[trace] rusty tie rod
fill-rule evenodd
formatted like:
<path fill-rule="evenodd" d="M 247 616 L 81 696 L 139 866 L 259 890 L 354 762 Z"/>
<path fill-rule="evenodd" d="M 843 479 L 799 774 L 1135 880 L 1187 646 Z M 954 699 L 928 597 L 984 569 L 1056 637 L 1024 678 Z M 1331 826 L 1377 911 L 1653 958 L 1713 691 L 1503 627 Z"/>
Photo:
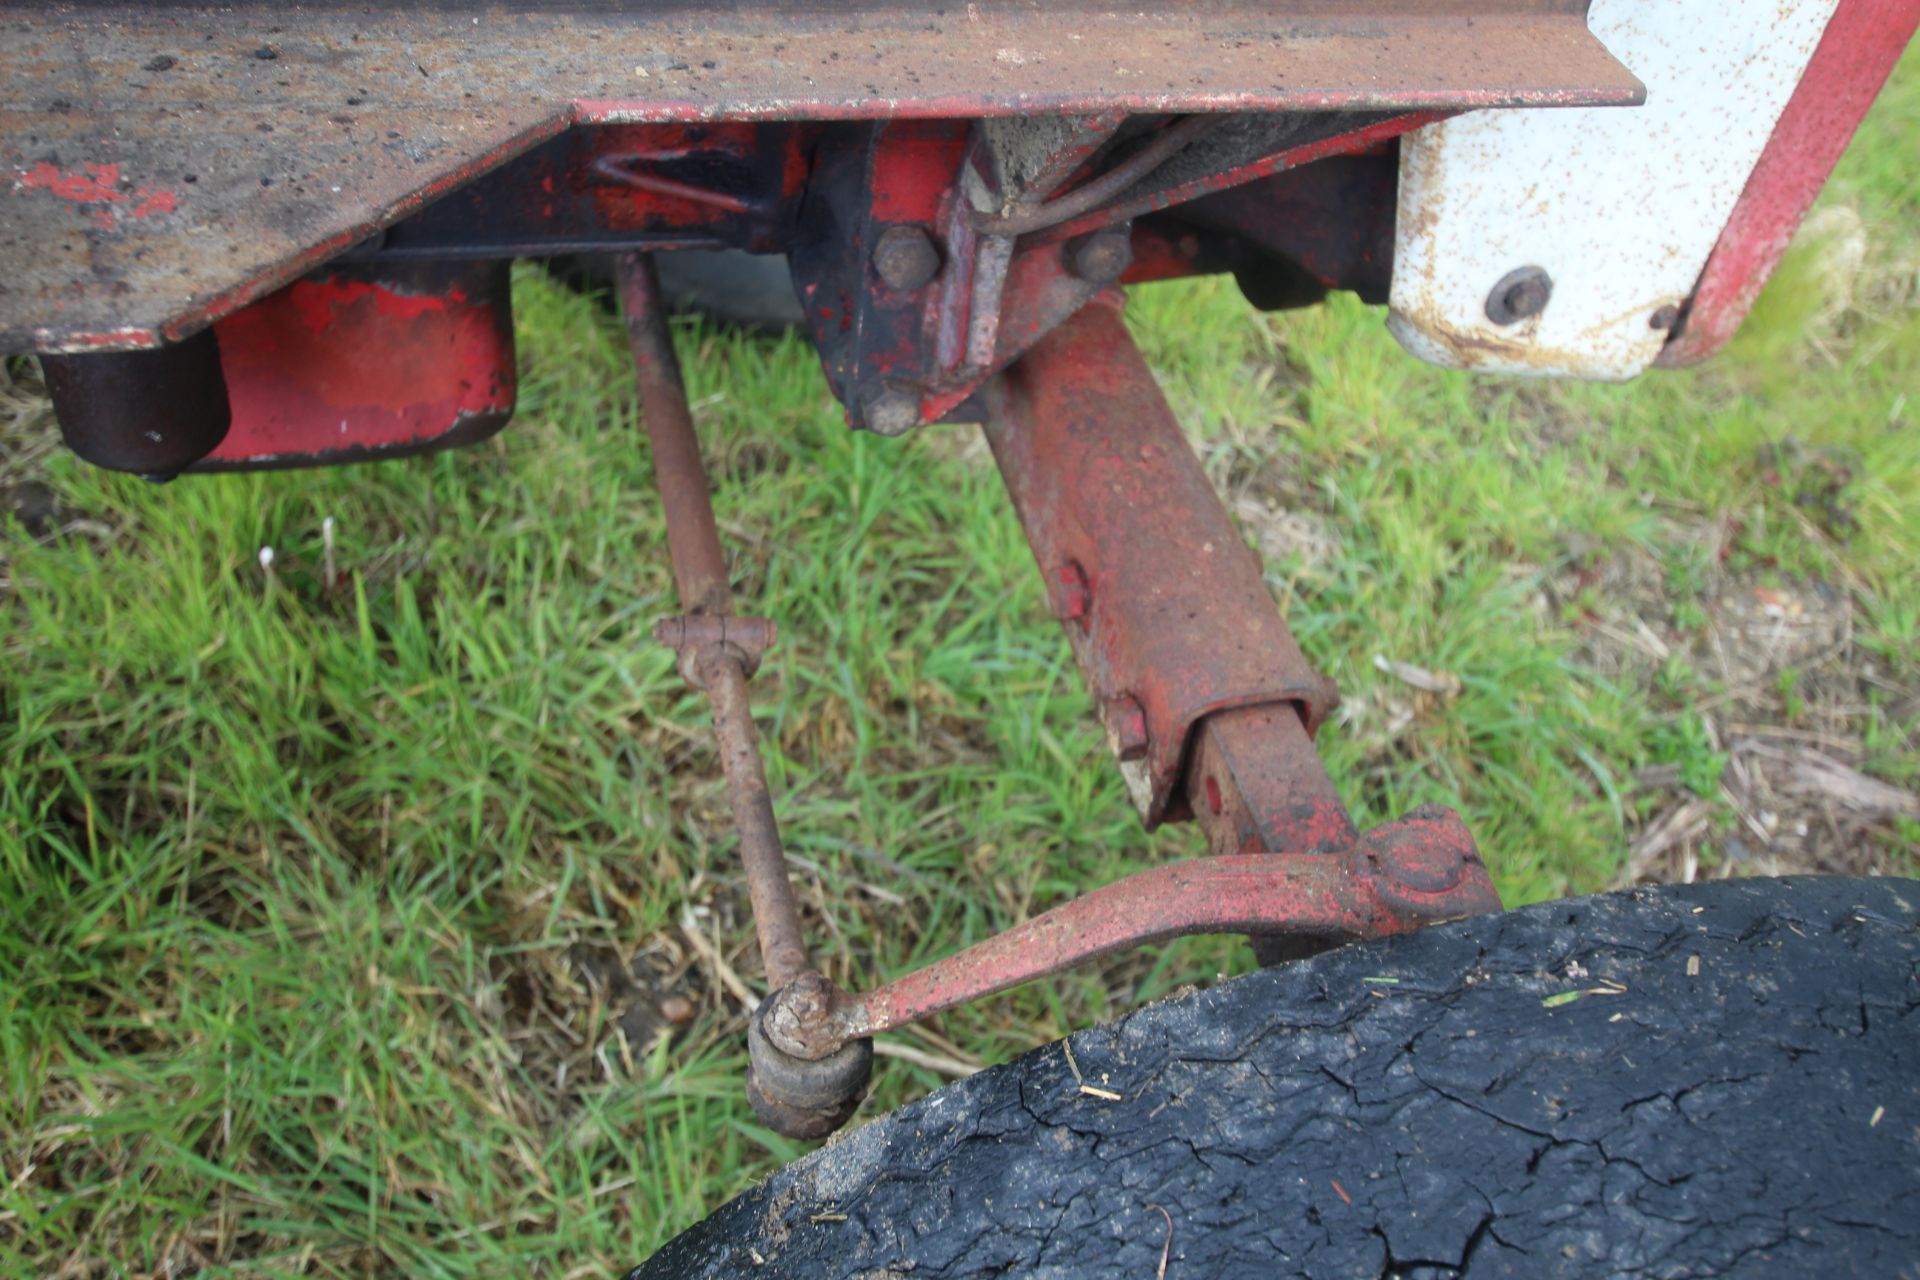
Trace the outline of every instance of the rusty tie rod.
<path fill-rule="evenodd" d="M 636 370 L 641 413 L 652 450 L 656 484 L 666 518 L 670 556 L 683 615 L 658 624 L 654 637 L 678 651 L 681 675 L 708 695 L 767 980 L 777 990 L 811 969 L 753 725 L 746 683 L 776 635 L 770 621 L 734 615 L 727 569 L 691 414 L 667 322 L 666 308 L 650 256 L 631 252 L 620 259 L 619 287 Z"/>
<path fill-rule="evenodd" d="M 823 1022 L 835 1009 L 837 992 L 814 967 L 807 952 L 754 729 L 746 684 L 776 636 L 771 621 L 734 614 L 726 565 L 690 410 L 667 322 L 667 310 L 650 255 L 630 252 L 619 259 L 619 290 L 635 366 L 641 414 L 652 449 L 655 479 L 667 524 L 669 548 L 682 614 L 657 624 L 653 636 L 676 651 L 681 676 L 708 696 L 767 983 L 782 1010 Z M 820 1138 L 846 1121 L 863 1096 L 872 1066 L 871 1039 L 841 1037 L 829 1051 L 802 1059 L 772 1044 L 763 1027 L 775 999 L 764 1000 L 749 1026 L 748 1097 L 765 1122 L 788 1137 Z"/>

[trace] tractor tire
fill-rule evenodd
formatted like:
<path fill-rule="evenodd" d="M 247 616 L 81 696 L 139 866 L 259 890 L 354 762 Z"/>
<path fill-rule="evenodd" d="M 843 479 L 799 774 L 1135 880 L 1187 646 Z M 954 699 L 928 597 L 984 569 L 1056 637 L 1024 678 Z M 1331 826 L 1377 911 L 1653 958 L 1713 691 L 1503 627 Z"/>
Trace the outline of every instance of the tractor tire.
<path fill-rule="evenodd" d="M 1165 1277 L 1920 1276 L 1920 881 L 1799 878 L 1646 889 L 1537 905 L 1343 949 L 1173 996 L 1069 1040 L 960 1082 L 844 1135 L 770 1178 L 662 1248 L 630 1280 L 703 1277 Z"/>

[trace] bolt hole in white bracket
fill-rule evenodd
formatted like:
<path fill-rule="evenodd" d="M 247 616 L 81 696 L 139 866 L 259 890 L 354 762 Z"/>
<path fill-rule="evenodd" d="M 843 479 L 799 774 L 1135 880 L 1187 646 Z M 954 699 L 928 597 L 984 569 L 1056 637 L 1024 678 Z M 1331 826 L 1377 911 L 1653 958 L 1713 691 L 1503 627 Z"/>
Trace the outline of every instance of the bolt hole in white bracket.
<path fill-rule="evenodd" d="M 1622 381 L 1643 372 L 1659 353 L 1678 308 L 1684 304 L 1840 0 L 1594 0 L 1588 13 L 1591 31 L 1648 89 L 1644 106 L 1478 111 L 1429 126 L 1403 138 L 1389 328 L 1409 353 L 1436 365 L 1498 373 Z M 1489 299 L 1498 284 L 1523 268 L 1537 268 L 1550 282 L 1544 302 L 1529 316 Z"/>

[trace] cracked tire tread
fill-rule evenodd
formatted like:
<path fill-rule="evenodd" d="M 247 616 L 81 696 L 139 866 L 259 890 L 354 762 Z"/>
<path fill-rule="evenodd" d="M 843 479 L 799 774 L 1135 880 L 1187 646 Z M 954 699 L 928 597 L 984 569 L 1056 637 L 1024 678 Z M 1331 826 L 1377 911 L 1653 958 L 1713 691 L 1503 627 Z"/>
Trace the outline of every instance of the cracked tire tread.
<path fill-rule="evenodd" d="M 1539 905 L 1346 948 L 1153 1003 L 1113 1024 L 1070 1037 L 1085 1081 L 1122 1095 L 1117 1103 L 1083 1094 L 1058 1042 L 861 1126 L 777 1174 L 662 1248 L 632 1280 L 730 1276 L 859 1278 L 1155 1276 L 1172 1221 L 1167 1277 L 1920 1276 L 1920 881 L 1800 878 L 1647 889 Z"/>

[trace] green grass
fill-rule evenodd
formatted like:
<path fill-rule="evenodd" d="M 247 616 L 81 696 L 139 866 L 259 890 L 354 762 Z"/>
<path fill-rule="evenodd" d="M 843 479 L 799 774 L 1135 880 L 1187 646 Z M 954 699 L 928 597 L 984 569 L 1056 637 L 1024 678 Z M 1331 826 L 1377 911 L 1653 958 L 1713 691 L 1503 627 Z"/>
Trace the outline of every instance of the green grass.
<path fill-rule="evenodd" d="M 516 293 L 525 376 L 519 420 L 494 442 L 466 452 L 367 468 L 144 485 L 52 455 L 45 470 L 64 507 L 100 524 L 48 543 L 0 532 L 8 629 L 0 648 L 0 1274 L 91 1274 L 561 1276 L 612 1274 L 800 1150 L 757 1125 L 740 1097 L 741 1018 L 679 932 L 689 908 L 746 975 L 756 971 L 705 714 L 645 632 L 674 603 L 618 327 L 593 305 L 523 272 Z M 1131 314 L 1141 341 L 1251 537 L 1284 507 L 1313 533 L 1269 547 L 1270 579 L 1310 657 L 1342 684 L 1349 714 L 1325 735 L 1328 762 L 1363 822 L 1436 800 L 1465 812 L 1510 903 L 1607 887 L 1621 876 L 1639 767 L 1666 762 L 1707 792 L 1718 766 L 1696 711 L 1720 691 L 1683 662 L 1649 683 L 1584 663 L 1581 609 L 1548 589 L 1626 552 L 1661 567 L 1672 628 L 1698 628 L 1716 573 L 1840 583 L 1889 687 L 1911 686 L 1920 627 L 1920 309 L 1891 294 L 1835 309 L 1818 245 L 1792 256 L 1732 353 L 1711 368 L 1611 388 L 1476 380 L 1412 363 L 1357 302 L 1261 318 L 1221 280 L 1139 290 Z M 776 795 L 816 934 L 836 976 L 855 985 L 900 972 L 1096 883 L 1197 847 L 1190 833 L 1138 830 L 991 464 L 968 427 L 892 442 L 846 432 L 804 345 L 684 325 L 679 335 L 742 599 L 779 622 L 784 638 L 753 685 Z M 1194 940 L 951 1014 L 939 1033 L 990 1062 L 1249 958 L 1232 940 Z M 1920 259 L 1920 66 L 1911 54 L 1828 193 L 1869 229 L 1866 283 L 1912 280 Z M 636 953 L 699 1011 L 679 1037 L 628 1045 L 568 959 L 584 946 Z M 1786 440 L 1848 461 L 1843 536 L 1823 530 L 1764 460 Z M 1862 715 L 1870 770 L 1896 783 L 1920 774 L 1910 705 L 1892 697 Z M 1372 664 L 1376 654 L 1458 675 L 1457 699 L 1417 698 Z M 927 1070 L 883 1061 L 876 1106 L 891 1106 L 939 1083 Z M 322 590 L 320 529 L 336 518 L 343 588 Z"/>

